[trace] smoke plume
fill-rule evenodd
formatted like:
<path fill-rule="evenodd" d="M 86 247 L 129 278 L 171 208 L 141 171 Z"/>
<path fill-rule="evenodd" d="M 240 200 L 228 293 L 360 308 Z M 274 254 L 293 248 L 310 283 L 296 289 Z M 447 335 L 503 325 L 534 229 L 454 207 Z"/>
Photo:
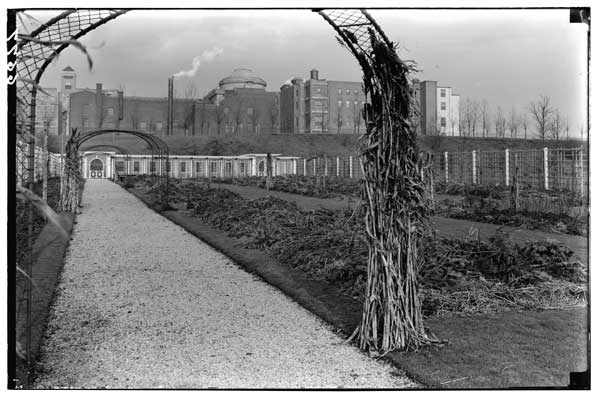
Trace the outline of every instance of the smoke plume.
<path fill-rule="evenodd" d="M 218 56 L 224 52 L 220 47 L 213 47 L 212 49 L 203 51 L 201 55 L 195 56 L 192 61 L 192 68 L 188 70 L 183 70 L 173 75 L 175 77 L 180 77 L 184 76 L 188 77 L 192 77 L 196 74 L 200 67 L 204 64 L 212 61 Z"/>

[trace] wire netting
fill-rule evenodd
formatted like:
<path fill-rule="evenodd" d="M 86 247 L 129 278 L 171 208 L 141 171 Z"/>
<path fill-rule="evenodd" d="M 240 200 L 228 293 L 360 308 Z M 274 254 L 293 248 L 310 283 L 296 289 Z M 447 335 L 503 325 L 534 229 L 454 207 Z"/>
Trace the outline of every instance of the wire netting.
<path fill-rule="evenodd" d="M 44 91 L 38 85 L 46 66 L 65 48 L 74 43 L 76 39 L 106 22 L 126 12 L 122 10 L 74 10 L 66 10 L 30 32 L 23 31 L 24 27 L 20 25 L 19 30 L 16 59 L 16 121 L 14 134 L 16 134 L 15 161 L 16 186 L 33 189 L 35 183 L 41 179 L 43 164 L 46 160 L 42 149 L 36 147 L 36 132 L 35 128 L 36 98 L 38 91 Z M 34 235 L 40 230 L 32 225 L 35 221 L 33 205 L 29 202 L 18 200 L 15 213 L 17 217 L 16 234 L 17 245 L 16 250 L 15 278 L 16 298 L 17 345 L 19 354 L 25 357 L 27 362 L 31 363 L 31 329 L 32 325 L 31 306 L 33 298 L 32 281 L 35 277 L 32 252 Z M 48 159 L 48 175 L 53 176 L 60 174 L 60 157 L 51 154 Z"/>

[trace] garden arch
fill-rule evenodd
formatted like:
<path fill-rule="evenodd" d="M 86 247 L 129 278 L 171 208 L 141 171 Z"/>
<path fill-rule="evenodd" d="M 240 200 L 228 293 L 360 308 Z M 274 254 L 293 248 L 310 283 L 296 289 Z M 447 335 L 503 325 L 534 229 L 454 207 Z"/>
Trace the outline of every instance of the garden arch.
<path fill-rule="evenodd" d="M 147 144 L 151 151 L 151 155 L 152 161 L 158 161 L 158 170 L 156 174 L 158 176 L 159 182 L 164 182 L 166 193 L 168 193 L 169 183 L 169 171 L 167 166 L 169 159 L 169 149 L 167 144 L 162 139 L 157 136 L 140 131 L 123 129 L 102 129 L 85 132 L 79 136 L 77 142 L 77 150 L 79 151 L 81 147 L 85 142 L 102 135 L 114 133 L 121 133 L 135 136 L 143 140 Z M 98 144 L 100 147 L 104 144 Z"/>
<path fill-rule="evenodd" d="M 421 220 L 426 217 L 420 208 L 414 205 L 422 194 L 417 174 L 416 139 L 409 125 L 410 101 L 406 76 L 411 68 L 399 59 L 392 44 L 378 25 L 364 9 L 315 9 L 333 28 L 339 36 L 337 40 L 355 56 L 363 72 L 367 101 L 362 113 L 368 127 L 361 144 L 366 191 L 370 193 L 367 214 L 367 234 L 369 238 L 369 276 L 373 269 L 386 275 L 389 280 L 393 297 L 389 298 L 379 282 L 375 282 L 373 291 L 368 287 L 367 297 L 375 297 L 365 303 L 359 335 L 362 347 L 385 351 L 395 348 L 417 347 L 428 340 L 424 330 L 417 296 L 415 262 L 416 244 L 409 231 L 421 229 Z M 127 10 L 79 10 L 73 9 L 62 13 L 28 35 L 19 35 L 17 45 L 17 99 L 18 107 L 16 121 L 17 136 L 29 145 L 27 156 L 23 157 L 26 164 L 26 176 L 17 176 L 18 186 L 27 183 L 32 188 L 34 180 L 36 94 L 41 76 L 51 61 L 70 44 L 82 46 L 75 40 L 97 27 L 123 14 Z M 111 132 L 125 132 L 145 140 L 160 159 L 168 159 L 168 149 L 161 140 L 154 140 L 144 133 L 128 130 L 95 130 L 84 134 L 74 145 L 77 150 L 82 143 L 95 136 Z M 403 206 L 407 211 L 400 215 L 386 214 L 383 210 Z M 71 172 L 78 167 L 74 156 L 65 162 Z M 379 259 L 387 256 L 390 264 L 403 264 L 391 270 Z M 31 285 L 28 281 L 27 313 L 30 317 Z M 400 181 L 404 179 L 411 180 L 406 192 L 400 190 Z M 79 174 L 70 183 L 74 192 L 78 192 Z M 162 173 L 167 163 L 161 162 L 161 176 L 165 176 L 168 188 L 168 173 Z M 25 349 L 29 363 L 30 336 Z M 403 217 L 391 228 L 393 217 Z M 32 208 L 30 204 L 29 219 L 32 223 Z M 404 306 L 408 306 L 410 314 L 406 315 Z M 384 174 L 389 177 L 383 181 L 380 176 Z M 406 255 L 406 262 L 398 254 Z M 375 236 L 387 237 L 384 241 Z M 33 246 L 30 238 L 29 249 Z M 382 322 L 384 315 L 388 321 Z"/>

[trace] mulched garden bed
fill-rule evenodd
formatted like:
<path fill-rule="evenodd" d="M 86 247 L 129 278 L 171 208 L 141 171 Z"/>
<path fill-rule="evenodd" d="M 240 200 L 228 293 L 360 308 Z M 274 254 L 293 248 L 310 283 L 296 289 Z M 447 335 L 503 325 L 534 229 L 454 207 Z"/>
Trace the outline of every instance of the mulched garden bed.
<path fill-rule="evenodd" d="M 488 241 L 449 239 L 432 235 L 424 237 L 423 255 L 419 270 L 424 313 L 429 316 L 447 313 L 487 313 L 508 310 L 560 308 L 585 304 L 587 300 L 587 275 L 583 266 L 568 248 L 556 242 L 536 242 L 519 245 L 509 242 L 506 235 L 498 234 Z M 365 284 L 367 248 L 365 242 L 361 215 L 351 210 L 333 210 L 301 211 L 295 203 L 271 197 L 254 200 L 247 200 L 232 192 L 203 182 L 173 181 L 170 202 L 182 202 L 191 215 L 241 241 L 248 248 L 258 249 L 273 256 L 283 263 L 306 272 L 315 279 L 326 281 L 355 298 L 362 299 Z"/>
<path fill-rule="evenodd" d="M 461 219 L 515 227 L 521 227 L 527 229 L 534 229 L 552 233 L 559 233 L 583 236 L 587 236 L 588 232 L 588 219 L 586 216 L 572 217 L 566 214 L 562 214 L 551 212 L 535 212 L 524 210 L 517 211 L 506 208 L 499 208 L 496 201 L 471 196 L 458 201 L 450 200 L 446 199 L 435 203 L 435 213 L 440 216 L 451 218 Z"/>

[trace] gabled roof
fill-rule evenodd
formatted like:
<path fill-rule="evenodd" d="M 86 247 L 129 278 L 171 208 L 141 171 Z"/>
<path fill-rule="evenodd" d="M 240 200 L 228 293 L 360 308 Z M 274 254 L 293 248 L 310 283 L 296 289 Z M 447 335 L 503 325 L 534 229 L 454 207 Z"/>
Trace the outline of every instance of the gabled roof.
<path fill-rule="evenodd" d="M 74 69 L 69 66 L 66 67 L 62 70 L 65 71 L 74 72 Z"/>

